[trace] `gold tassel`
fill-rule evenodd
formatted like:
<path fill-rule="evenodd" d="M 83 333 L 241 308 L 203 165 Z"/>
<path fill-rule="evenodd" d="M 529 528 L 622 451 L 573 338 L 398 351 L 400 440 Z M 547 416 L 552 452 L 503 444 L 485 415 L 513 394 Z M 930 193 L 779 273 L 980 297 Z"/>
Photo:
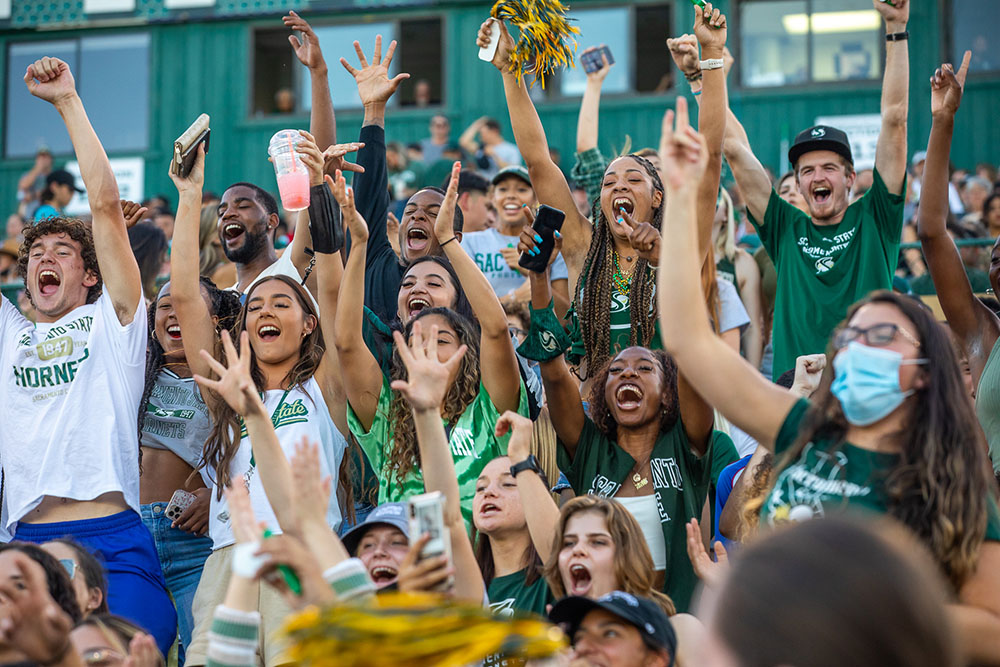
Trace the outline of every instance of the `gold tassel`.
<path fill-rule="evenodd" d="M 580 34 L 579 28 L 569 23 L 573 20 L 564 16 L 569 8 L 557 0 L 497 0 L 491 10 L 491 17 L 507 21 L 518 28 L 520 35 L 511 56 L 511 66 L 519 82 L 524 72 L 532 73 L 544 90 L 547 76 L 556 72 L 559 67 L 575 67 L 574 53 L 578 45 L 572 35 Z"/>

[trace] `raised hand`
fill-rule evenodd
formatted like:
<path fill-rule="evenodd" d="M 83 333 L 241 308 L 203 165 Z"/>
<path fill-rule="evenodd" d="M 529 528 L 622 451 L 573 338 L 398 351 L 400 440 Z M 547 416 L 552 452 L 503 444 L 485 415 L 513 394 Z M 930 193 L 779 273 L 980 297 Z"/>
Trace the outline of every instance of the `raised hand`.
<path fill-rule="evenodd" d="M 10 647 L 24 654 L 26 658 L 38 664 L 46 665 L 55 663 L 72 650 L 69 635 L 73 627 L 73 619 L 51 598 L 45 572 L 41 565 L 15 548 L 0 553 L 0 640 Z"/>
<path fill-rule="evenodd" d="M 231 520 L 231 525 L 236 542 L 242 544 L 251 544 L 261 541 L 265 527 L 263 523 L 257 521 L 254 515 L 248 491 L 244 484 L 238 483 L 224 489 L 224 496 L 226 500 Z"/>
<path fill-rule="evenodd" d="M 609 63 L 605 54 L 602 54 L 602 67 L 592 72 L 586 74 L 587 78 L 590 80 L 601 82 L 605 79 L 613 65 Z M 583 56 L 590 52 L 596 51 L 597 49 L 606 46 L 603 44 L 598 47 L 590 47 L 584 50 L 581 54 L 581 63 Z"/>
<path fill-rule="evenodd" d="M 334 178 L 326 175 L 326 181 L 341 208 L 342 217 L 349 230 L 353 242 L 358 243 L 367 242 L 369 235 L 367 223 L 358 212 L 355 204 L 353 188 L 348 187 L 341 171 L 337 170 Z"/>
<path fill-rule="evenodd" d="M 667 39 L 667 47 L 676 65 L 686 77 L 696 75 L 700 72 L 699 61 L 698 41 L 694 34 L 685 34 L 679 37 Z"/>
<path fill-rule="evenodd" d="M 628 239 L 631 246 L 637 251 L 638 255 L 654 265 L 659 262 L 660 242 L 661 236 L 659 231 L 648 222 L 636 222 L 624 208 L 619 211 L 617 223 L 624 226 L 628 231 Z"/>
<path fill-rule="evenodd" d="M 336 170 L 363 173 L 365 170 L 363 166 L 345 160 L 344 157 L 347 153 L 356 152 L 365 146 L 365 142 L 349 142 L 347 143 L 337 144 L 330 146 L 323 151 L 324 171 L 327 174 L 333 174 Z"/>
<path fill-rule="evenodd" d="M 128 655 L 123 663 L 124 667 L 158 667 L 164 663 L 163 658 L 159 652 L 155 640 L 151 635 L 144 633 L 137 633 L 129 643 L 128 650 Z"/>
<path fill-rule="evenodd" d="M 300 41 L 295 35 L 290 35 L 288 39 L 296 56 L 300 62 L 311 70 L 326 70 L 327 68 L 318 39 L 308 22 L 303 19 L 294 11 L 290 11 L 282 20 L 285 26 L 302 33 L 304 41 Z"/>
<path fill-rule="evenodd" d="M 418 537 L 401 563 L 397 579 L 398 590 L 402 592 L 439 592 L 441 587 L 454 573 L 454 567 L 449 566 L 447 555 L 442 555 L 421 559 L 419 554 L 430 539 L 430 535 L 425 534 Z"/>
<path fill-rule="evenodd" d="M 534 222 L 534 214 L 529 207 L 525 207 L 525 214 L 528 222 L 523 228 L 519 238 L 517 249 L 517 254 L 526 253 L 535 256 L 541 252 L 536 244 L 541 243 L 541 238 L 535 231 L 532 226 Z M 546 268 L 547 271 L 551 266 L 561 251 L 563 243 L 562 234 L 558 231 L 554 231 L 554 239 L 553 250 Z M 518 265 L 517 270 L 523 273 L 529 273 Z"/>
<path fill-rule="evenodd" d="M 297 517 L 301 525 L 309 524 L 326 526 L 326 514 L 331 492 L 331 478 L 322 479 L 318 445 L 310 440 L 307 436 L 303 436 L 302 440 L 296 444 L 295 453 L 291 461 L 293 481 L 292 499 Z"/>
<path fill-rule="evenodd" d="M 194 378 L 199 385 L 218 393 L 238 415 L 266 415 L 264 405 L 251 376 L 250 368 L 251 350 L 247 331 L 241 333 L 239 353 L 235 348 L 227 330 L 223 330 L 222 337 L 228 368 L 218 361 L 206 349 L 200 352 L 203 359 L 218 376 L 219 380 L 214 380 L 195 374 Z"/>
<path fill-rule="evenodd" d="M 333 174 L 338 170 L 364 173 L 364 167 L 344 160 L 344 156 L 348 153 L 357 151 L 364 147 L 364 142 L 352 142 L 332 145 L 320 152 L 314 136 L 305 130 L 299 130 L 300 135 L 306 140 L 299 143 L 295 149 L 302 159 L 310 174 L 311 185 L 321 185 L 324 181 L 324 174 Z"/>
<path fill-rule="evenodd" d="M 952 116 L 956 113 L 960 105 L 972 52 L 967 50 L 964 54 L 962 63 L 957 74 L 953 71 L 953 66 L 949 63 L 944 64 L 936 70 L 930 80 L 931 86 L 931 107 L 932 115 L 945 114 Z"/>
<path fill-rule="evenodd" d="M 141 206 L 140 204 L 126 200 L 120 200 L 120 203 L 127 228 L 131 228 L 140 221 L 148 210 L 148 207 Z"/>
<path fill-rule="evenodd" d="M 705 2 L 704 7 L 695 7 L 694 33 L 702 49 L 715 50 L 720 50 L 725 47 L 727 37 L 727 22 L 725 16 L 709 2 Z"/>
<path fill-rule="evenodd" d="M 818 389 L 827 361 L 826 355 L 822 353 L 798 356 L 795 366 L 794 379 L 790 391 L 808 399 Z"/>
<path fill-rule="evenodd" d="M 204 148 L 205 144 L 201 143 L 197 148 L 197 153 L 192 168 L 187 177 L 182 177 L 178 174 L 168 172 L 170 177 L 180 194 L 188 192 L 196 192 L 200 194 L 203 188 L 204 180 L 204 170 L 206 158 Z"/>
<path fill-rule="evenodd" d="M 316 557 L 301 539 L 291 534 L 286 533 L 263 540 L 256 555 L 266 558 L 266 562 L 258 572 L 258 576 L 280 592 L 291 608 L 298 609 L 310 604 L 323 605 L 333 602 L 335 598 L 333 591 L 323 578 L 321 567 Z M 285 566 L 293 571 L 297 577 L 301 586 L 301 594 L 291 590 L 278 567 Z"/>
<path fill-rule="evenodd" d="M 56 105 L 77 95 L 74 78 L 68 64 L 58 58 L 44 57 L 29 65 L 24 76 L 24 81 L 32 95 Z"/>
<path fill-rule="evenodd" d="M 513 464 L 519 463 L 527 459 L 531 452 L 531 444 L 533 433 L 533 421 L 512 411 L 507 411 L 498 419 L 495 429 L 496 438 L 501 438 L 510 431 L 511 435 L 508 446 L 508 456 Z"/>
<path fill-rule="evenodd" d="M 299 130 L 299 134 L 303 137 L 303 140 L 297 143 L 294 148 L 301 159 L 309 174 L 311 186 L 322 185 L 324 182 L 324 155 L 319 149 L 312 134 L 304 130 Z"/>
<path fill-rule="evenodd" d="M 665 186 L 668 190 L 677 191 L 696 190 L 707 165 L 708 153 L 705 138 L 690 126 L 686 99 L 678 96 L 675 110 L 667 109 L 663 121 L 660 148 L 660 154 Z"/>
<path fill-rule="evenodd" d="M 458 195 L 458 183 L 461 170 L 461 162 L 456 161 L 453 165 L 448 186 L 437 217 L 435 221 L 434 232 L 439 244 L 443 244 L 455 236 L 453 221 Z"/>
<path fill-rule="evenodd" d="M 510 58 L 515 46 L 514 41 L 509 32 L 504 21 L 490 18 L 483 22 L 477 35 L 477 45 L 481 48 L 485 48 L 489 46 L 491 42 L 491 23 L 496 21 L 500 26 L 499 44 L 491 62 L 496 68 L 502 72 L 506 72 L 510 71 Z"/>
<path fill-rule="evenodd" d="M 722 543 L 717 541 L 715 545 L 716 561 L 713 560 L 704 547 L 697 519 L 692 519 L 686 525 L 688 555 L 696 574 L 704 583 L 707 588 L 717 588 L 721 583 L 728 569 L 728 556 L 725 548 Z"/>
<path fill-rule="evenodd" d="M 350 65 L 345 58 L 341 58 L 340 62 L 356 81 L 360 97 L 364 107 L 372 104 L 384 105 L 394 93 L 402 81 L 410 77 L 409 73 L 400 73 L 390 79 L 388 73 L 397 44 L 394 39 L 390 44 L 383 59 L 381 53 L 382 36 L 377 35 L 372 60 L 370 66 L 358 41 L 354 41 L 354 47 L 358 56 L 361 69 L 357 69 Z"/>
<path fill-rule="evenodd" d="M 886 25 L 887 32 L 898 32 L 904 30 L 908 21 L 909 15 L 909 0 L 872 0 L 874 8 L 880 13 Z"/>
<path fill-rule="evenodd" d="M 428 335 L 424 337 L 422 325 L 419 320 L 413 323 L 409 344 L 398 330 L 393 333 L 397 350 L 407 370 L 407 380 L 396 380 L 391 383 L 392 390 L 399 391 L 416 412 L 439 411 L 452 380 L 467 350 L 467 346 L 462 345 L 445 361 L 440 360 L 438 354 L 438 325 L 432 325 Z"/>

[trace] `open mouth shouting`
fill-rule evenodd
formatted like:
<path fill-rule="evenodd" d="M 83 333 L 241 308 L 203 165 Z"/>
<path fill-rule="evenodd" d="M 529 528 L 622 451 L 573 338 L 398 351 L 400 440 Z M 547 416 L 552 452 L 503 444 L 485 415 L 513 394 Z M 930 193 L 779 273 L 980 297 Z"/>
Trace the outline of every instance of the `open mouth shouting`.
<path fill-rule="evenodd" d="M 258 337 L 264 342 L 273 342 L 280 336 L 281 332 L 279 328 L 274 325 L 266 324 L 259 327 L 257 331 Z"/>
<path fill-rule="evenodd" d="M 46 269 L 38 273 L 38 282 L 39 290 L 42 295 L 51 296 L 57 292 L 61 283 L 61 277 L 53 270 Z"/>
<path fill-rule="evenodd" d="M 166 333 L 168 337 L 172 340 L 181 340 L 181 331 L 179 325 L 174 324 L 166 327 Z"/>
<path fill-rule="evenodd" d="M 407 309 L 411 318 L 415 316 L 424 309 L 431 308 L 432 304 L 426 299 L 420 296 L 412 296 L 407 302 Z"/>
<path fill-rule="evenodd" d="M 426 250 L 430 241 L 430 236 L 427 230 L 418 226 L 413 226 L 407 231 L 406 240 L 406 245 L 408 250 L 418 252 Z"/>
<path fill-rule="evenodd" d="M 387 565 L 377 565 L 370 570 L 369 574 L 376 586 L 380 588 L 389 585 L 397 579 L 398 575 L 398 570 Z"/>
<path fill-rule="evenodd" d="M 568 595 L 579 596 L 586 596 L 592 586 L 592 576 L 588 568 L 581 564 L 578 563 L 570 565 L 569 569 L 570 579 L 570 588 L 567 592 Z"/>
<path fill-rule="evenodd" d="M 638 385 L 630 383 L 625 383 L 617 388 L 615 395 L 616 404 L 619 409 L 625 411 L 629 411 L 636 410 L 640 407 L 644 393 Z"/>
<path fill-rule="evenodd" d="M 224 224 L 222 231 L 223 238 L 227 246 L 231 247 L 238 245 L 239 240 L 243 237 L 246 231 L 245 227 L 241 224 L 237 222 L 228 222 Z"/>
<path fill-rule="evenodd" d="M 497 505 L 493 503 L 487 502 L 481 506 L 479 511 L 479 515 L 484 518 L 499 515 L 501 512 L 501 508 Z"/>
<path fill-rule="evenodd" d="M 816 186 L 812 189 L 812 196 L 815 204 L 822 205 L 830 201 L 832 194 L 832 189 L 827 186 L 822 185 Z"/>
<path fill-rule="evenodd" d="M 630 216 L 633 214 L 635 206 L 634 202 L 630 199 L 625 197 L 617 197 L 612 202 L 613 212 L 616 218 L 620 213 L 623 208 Z"/>

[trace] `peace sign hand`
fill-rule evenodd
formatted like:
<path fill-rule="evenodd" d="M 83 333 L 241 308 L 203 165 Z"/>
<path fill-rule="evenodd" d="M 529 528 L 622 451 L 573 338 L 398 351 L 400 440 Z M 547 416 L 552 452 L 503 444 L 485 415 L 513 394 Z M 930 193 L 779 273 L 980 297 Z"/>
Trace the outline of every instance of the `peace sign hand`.
<path fill-rule="evenodd" d="M 214 380 L 195 374 L 194 378 L 199 385 L 218 393 L 238 415 L 266 415 L 264 406 L 250 373 L 250 363 L 251 353 L 248 332 L 242 331 L 240 341 L 240 351 L 237 351 L 227 330 L 223 330 L 222 337 L 228 368 L 218 361 L 206 350 L 200 350 L 201 356 L 219 378 Z"/>

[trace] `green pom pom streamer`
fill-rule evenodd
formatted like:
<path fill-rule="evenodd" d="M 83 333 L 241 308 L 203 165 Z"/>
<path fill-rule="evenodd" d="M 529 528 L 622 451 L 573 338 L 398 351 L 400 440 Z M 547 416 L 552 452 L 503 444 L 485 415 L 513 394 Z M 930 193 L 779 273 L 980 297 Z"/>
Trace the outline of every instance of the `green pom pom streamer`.
<path fill-rule="evenodd" d="M 575 66 L 574 54 L 578 44 L 572 35 L 579 35 L 580 31 L 565 15 L 568 8 L 558 0 L 497 0 L 491 10 L 491 16 L 499 20 L 505 20 L 518 28 L 520 35 L 511 56 L 510 65 L 519 82 L 524 72 L 532 73 L 544 90 L 546 83 L 546 77 L 556 72 L 558 68 Z"/>

